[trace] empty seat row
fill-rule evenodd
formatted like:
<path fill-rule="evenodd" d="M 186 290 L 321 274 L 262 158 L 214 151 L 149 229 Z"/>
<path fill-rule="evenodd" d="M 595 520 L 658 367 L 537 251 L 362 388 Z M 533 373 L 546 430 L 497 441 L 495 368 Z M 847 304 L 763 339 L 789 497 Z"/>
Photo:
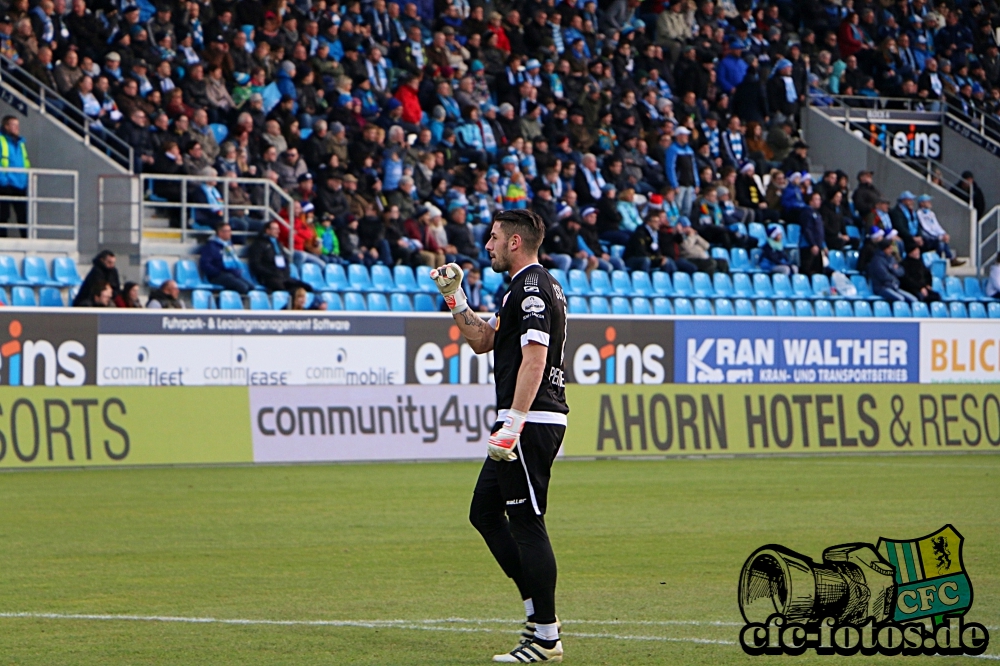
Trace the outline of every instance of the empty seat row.
<path fill-rule="evenodd" d="M 26 256 L 23 260 L 20 270 L 15 259 L 8 255 L 0 255 L 0 285 L 5 286 L 45 287 L 66 288 L 77 286 L 82 283 L 75 261 L 68 257 L 57 257 L 52 260 L 52 273 L 43 257 L 35 256 Z"/>
<path fill-rule="evenodd" d="M 437 299 L 434 295 L 423 293 L 415 294 L 411 299 L 410 295 L 396 292 L 388 295 L 378 292 L 371 292 L 366 296 L 356 292 L 347 292 L 342 295 L 334 292 L 307 293 L 305 308 L 310 309 L 317 297 L 326 303 L 326 310 L 333 311 L 433 312 L 439 311 Z M 198 309 L 242 310 L 248 308 L 252 310 L 287 310 L 292 296 L 287 292 L 277 291 L 269 295 L 263 291 L 253 291 L 248 294 L 246 304 L 238 292 L 227 290 L 219 292 L 217 301 L 214 293 L 208 290 L 198 289 L 192 291 L 192 308 Z"/>

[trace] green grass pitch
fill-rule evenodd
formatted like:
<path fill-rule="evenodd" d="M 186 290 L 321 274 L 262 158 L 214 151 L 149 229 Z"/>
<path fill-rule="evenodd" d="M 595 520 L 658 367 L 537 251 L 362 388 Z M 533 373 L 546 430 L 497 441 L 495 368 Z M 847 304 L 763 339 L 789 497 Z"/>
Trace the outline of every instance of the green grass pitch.
<path fill-rule="evenodd" d="M 521 605 L 513 585 L 502 574 L 466 518 L 478 463 L 134 469 L 8 473 L 0 479 L 0 664 L 486 664 L 493 653 L 513 647 Z M 740 617 L 736 602 L 737 577 L 744 560 L 756 547 L 774 541 L 817 559 L 824 547 L 851 541 L 876 541 L 879 536 L 914 539 L 951 522 L 966 538 L 964 558 L 976 591 L 970 618 L 993 628 L 989 654 L 1000 655 L 1000 455 L 620 461 L 561 461 L 555 465 L 548 524 L 560 566 L 558 600 L 568 664 L 820 664 L 838 658 L 746 657 L 735 644 Z M 114 619 L 11 617 L 17 612 L 339 622 L 344 624 L 233 624 Z M 967 658 L 856 658 L 853 663 L 976 663 Z"/>

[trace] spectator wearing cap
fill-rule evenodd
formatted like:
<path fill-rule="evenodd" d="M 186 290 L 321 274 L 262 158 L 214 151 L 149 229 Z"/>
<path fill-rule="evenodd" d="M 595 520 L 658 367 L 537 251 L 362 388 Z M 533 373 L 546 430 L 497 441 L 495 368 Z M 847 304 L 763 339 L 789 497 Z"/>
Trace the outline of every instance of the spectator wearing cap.
<path fill-rule="evenodd" d="M 808 156 L 809 147 L 804 141 L 798 140 L 793 145 L 793 150 L 782 162 L 781 169 L 787 174 L 794 172 L 805 174 L 809 173 L 810 167 Z"/>
<path fill-rule="evenodd" d="M 210 283 L 220 286 L 224 289 L 233 290 L 244 296 L 252 289 L 252 285 L 244 278 L 237 255 L 232 242 L 232 229 L 230 225 L 224 222 L 217 226 L 215 235 L 208 240 L 200 249 L 199 267 L 201 272 Z"/>
<path fill-rule="evenodd" d="M 919 245 L 923 247 L 923 239 L 920 235 L 920 223 L 916 213 L 916 196 L 908 190 L 904 190 L 898 197 L 897 203 L 890 212 L 890 217 L 893 227 L 905 243 L 912 239 Z"/>
<path fill-rule="evenodd" d="M 717 82 L 722 90 L 732 96 L 745 77 L 749 66 L 743 57 L 743 52 L 747 46 L 743 40 L 738 37 L 734 37 L 729 40 L 727 55 L 719 62 L 717 70 Z"/>
<path fill-rule="evenodd" d="M 349 202 L 343 188 L 343 174 L 337 169 L 325 169 L 321 178 L 321 183 L 316 192 L 314 199 L 314 204 L 319 215 L 328 214 L 339 220 L 343 219 L 349 212 Z"/>
<path fill-rule="evenodd" d="M 891 302 L 900 301 L 911 303 L 918 302 L 916 296 L 900 288 L 900 280 L 905 274 L 893 255 L 894 243 L 887 238 L 879 242 L 878 249 L 867 268 L 867 276 L 871 280 L 873 294 Z"/>
<path fill-rule="evenodd" d="M 311 287 L 291 278 L 290 273 L 291 256 L 286 248 L 279 243 L 278 239 L 281 232 L 281 225 L 277 220 L 272 220 L 264 226 L 248 250 L 248 262 L 250 271 L 254 278 L 270 293 L 277 291 L 290 291 L 300 287 L 311 291 Z"/>
<path fill-rule="evenodd" d="M 623 257 L 628 270 L 650 272 L 659 270 L 671 273 L 677 271 L 677 264 L 669 257 L 665 255 L 661 242 L 661 228 L 664 216 L 661 211 L 654 211 L 647 214 L 644 224 L 633 232 L 626 246 Z"/>
<path fill-rule="evenodd" d="M 620 270 L 625 270 L 625 263 L 621 258 L 613 257 L 606 252 L 600 240 L 597 226 L 598 210 L 593 207 L 586 207 L 580 213 L 580 227 L 578 239 L 580 250 L 597 259 L 596 267 L 603 271 Z"/>
<path fill-rule="evenodd" d="M 933 211 L 932 196 L 927 194 L 922 194 L 917 199 L 918 207 L 916 213 L 920 225 L 919 234 L 923 238 L 922 251 L 935 252 L 950 260 L 951 266 L 955 267 L 965 265 L 965 260 L 958 259 L 953 249 L 949 248 L 950 236 L 941 225 Z"/>
<path fill-rule="evenodd" d="M 788 249 L 785 244 L 783 226 L 772 222 L 767 228 L 767 242 L 763 247 L 760 262 L 760 268 L 766 272 L 788 275 L 797 274 L 799 270 L 798 266 L 792 262 Z"/>
<path fill-rule="evenodd" d="M 682 215 L 689 216 L 697 188 L 701 185 L 696 166 L 695 154 L 689 143 L 691 131 L 682 125 L 675 130 L 673 142 L 667 150 L 665 158 L 665 167 L 667 182 L 676 190 L 677 204 Z"/>
<path fill-rule="evenodd" d="M 899 279 L 901 289 L 911 294 L 921 301 L 927 303 L 942 300 L 941 295 L 932 288 L 933 280 L 931 272 L 921 257 L 921 248 L 912 242 L 905 245 L 906 257 L 899 263 L 904 273 Z"/>
<path fill-rule="evenodd" d="M 314 186 L 314 175 L 308 171 L 298 176 L 297 181 L 297 187 L 290 193 L 293 199 L 303 204 L 312 203 L 316 194 Z"/>

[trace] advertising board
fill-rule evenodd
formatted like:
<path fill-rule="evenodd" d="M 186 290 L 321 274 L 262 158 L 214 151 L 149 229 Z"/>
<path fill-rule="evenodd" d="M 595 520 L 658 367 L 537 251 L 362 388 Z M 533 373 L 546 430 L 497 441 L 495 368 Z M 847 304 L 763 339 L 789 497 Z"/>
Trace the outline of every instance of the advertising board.
<path fill-rule="evenodd" d="M 921 323 L 920 336 L 920 363 L 921 381 L 926 383 L 949 382 L 1000 382 L 1000 322 L 993 320 L 974 320 L 964 321 L 959 325 L 940 320 Z"/>

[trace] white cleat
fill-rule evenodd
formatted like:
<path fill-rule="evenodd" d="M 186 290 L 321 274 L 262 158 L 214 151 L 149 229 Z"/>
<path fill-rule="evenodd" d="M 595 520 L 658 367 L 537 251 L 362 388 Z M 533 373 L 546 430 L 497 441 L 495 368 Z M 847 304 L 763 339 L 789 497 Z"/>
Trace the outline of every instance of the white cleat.
<path fill-rule="evenodd" d="M 509 653 L 493 656 L 493 662 L 504 663 L 520 663 L 563 662 L 563 647 L 561 641 L 557 641 L 554 647 L 549 650 L 532 641 L 524 640 Z"/>

